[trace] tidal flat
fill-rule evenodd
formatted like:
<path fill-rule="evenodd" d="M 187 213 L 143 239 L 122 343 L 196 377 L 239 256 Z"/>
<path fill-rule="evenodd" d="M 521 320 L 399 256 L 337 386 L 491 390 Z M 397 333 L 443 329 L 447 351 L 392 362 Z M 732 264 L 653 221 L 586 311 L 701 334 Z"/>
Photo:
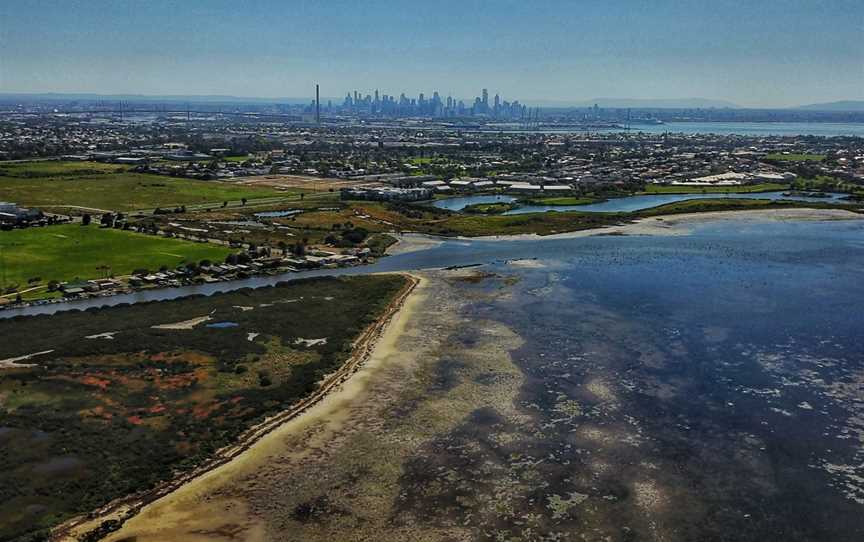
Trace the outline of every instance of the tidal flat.
<path fill-rule="evenodd" d="M 613 236 L 551 241 L 530 260 L 507 259 L 508 251 L 525 252 L 520 243 L 496 243 L 502 257 L 476 268 L 419 272 L 424 280 L 379 343 L 369 362 L 346 385 L 303 417 L 279 428 L 232 462 L 147 507 L 108 539 L 117 541 L 194 540 L 860 540 L 864 535 L 864 451 L 864 347 L 859 306 L 864 296 L 864 230 L 860 221 L 753 221 L 704 223 L 675 236 Z"/>

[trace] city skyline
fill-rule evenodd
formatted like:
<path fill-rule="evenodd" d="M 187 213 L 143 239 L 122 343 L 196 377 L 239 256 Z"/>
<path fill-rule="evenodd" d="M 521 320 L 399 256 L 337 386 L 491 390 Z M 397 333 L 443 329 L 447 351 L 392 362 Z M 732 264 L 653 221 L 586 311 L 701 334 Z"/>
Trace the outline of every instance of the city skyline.
<path fill-rule="evenodd" d="M 468 100 L 455 98 L 451 95 L 443 97 L 437 90 L 433 90 L 431 96 L 427 96 L 425 92 L 419 92 L 416 98 L 410 97 L 403 92 L 398 96 L 381 92 L 376 88 L 372 94 L 364 94 L 358 90 L 348 91 L 341 105 L 342 110 L 354 113 L 361 113 L 397 116 L 411 116 L 415 115 L 437 117 L 457 117 L 481 115 L 500 119 L 521 119 L 527 115 L 528 107 L 517 100 L 511 101 L 503 99 L 496 92 L 490 103 L 489 90 L 483 87 L 480 95 Z"/>
<path fill-rule="evenodd" d="M 767 2 L 754 5 L 729 0 L 693 8 L 674 2 L 652 3 L 650 8 L 634 2 L 620 2 L 613 6 L 591 2 L 578 6 L 555 2 L 532 7 L 518 3 L 447 2 L 409 7 L 389 1 L 373 5 L 254 2 L 240 11 L 231 2 L 209 2 L 204 6 L 167 2 L 15 2 L 0 6 L 1 19 L 18 22 L 0 31 L 0 92 L 88 92 L 106 94 L 190 94 L 265 97 L 309 95 L 309 81 L 319 82 L 322 88 L 397 88 L 410 79 L 413 91 L 445 83 L 441 93 L 466 97 L 482 86 L 505 89 L 526 103 L 591 100 L 600 97 L 663 99 L 691 97 L 730 101 L 744 107 L 786 107 L 809 103 L 864 99 L 864 73 L 860 46 L 864 6 L 856 2 Z"/>

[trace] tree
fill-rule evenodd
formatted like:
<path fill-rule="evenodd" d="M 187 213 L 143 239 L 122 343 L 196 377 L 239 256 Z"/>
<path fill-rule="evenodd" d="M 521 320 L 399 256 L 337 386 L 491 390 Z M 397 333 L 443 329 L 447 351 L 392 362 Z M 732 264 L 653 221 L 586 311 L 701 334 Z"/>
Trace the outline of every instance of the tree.
<path fill-rule="evenodd" d="M 84 214 L 82 217 L 82 226 L 86 226 L 90 225 L 92 219 L 90 214 Z"/>
<path fill-rule="evenodd" d="M 368 233 L 364 228 L 357 228 L 343 232 L 342 237 L 347 241 L 354 244 L 359 244 L 367 237 Z"/>
<path fill-rule="evenodd" d="M 242 198 L 241 199 L 241 203 L 244 207 L 245 206 L 248 200 L 246 200 L 248 199 L 244 197 Z"/>

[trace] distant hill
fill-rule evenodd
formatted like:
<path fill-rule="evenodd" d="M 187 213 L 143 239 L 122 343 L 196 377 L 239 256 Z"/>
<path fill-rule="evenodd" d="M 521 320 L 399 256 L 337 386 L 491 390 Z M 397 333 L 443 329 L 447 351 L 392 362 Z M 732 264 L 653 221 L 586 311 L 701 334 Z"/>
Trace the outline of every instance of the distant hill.
<path fill-rule="evenodd" d="M 16 100 L 29 101 L 95 101 L 93 100 L 136 102 L 178 102 L 222 104 L 273 104 L 277 103 L 300 104 L 308 103 L 314 98 L 293 98 L 289 97 L 279 98 L 245 97 L 222 95 L 150 95 L 116 94 L 107 95 L 94 93 L 0 93 L 0 101 L 12 101 Z M 322 97 L 322 100 L 331 99 Z"/>
<path fill-rule="evenodd" d="M 595 98 L 590 105 L 596 103 L 599 107 L 618 108 L 638 108 L 642 109 L 659 108 L 686 109 L 695 108 L 740 108 L 737 104 L 727 101 L 702 98 L 642 99 L 612 98 Z"/>
<path fill-rule="evenodd" d="M 798 109 L 818 111 L 837 111 L 860 112 L 864 111 L 864 100 L 848 100 L 844 101 L 840 101 L 812 104 L 799 106 Z"/>

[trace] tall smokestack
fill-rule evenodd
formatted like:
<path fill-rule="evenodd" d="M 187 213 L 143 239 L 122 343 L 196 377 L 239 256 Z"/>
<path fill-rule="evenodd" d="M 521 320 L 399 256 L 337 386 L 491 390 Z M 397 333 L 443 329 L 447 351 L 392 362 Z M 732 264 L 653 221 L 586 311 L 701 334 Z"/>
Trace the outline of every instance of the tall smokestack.
<path fill-rule="evenodd" d="M 315 99 L 316 107 L 316 123 L 320 125 L 320 101 L 319 86 L 320 85 L 316 84 L 316 101 Z"/>

